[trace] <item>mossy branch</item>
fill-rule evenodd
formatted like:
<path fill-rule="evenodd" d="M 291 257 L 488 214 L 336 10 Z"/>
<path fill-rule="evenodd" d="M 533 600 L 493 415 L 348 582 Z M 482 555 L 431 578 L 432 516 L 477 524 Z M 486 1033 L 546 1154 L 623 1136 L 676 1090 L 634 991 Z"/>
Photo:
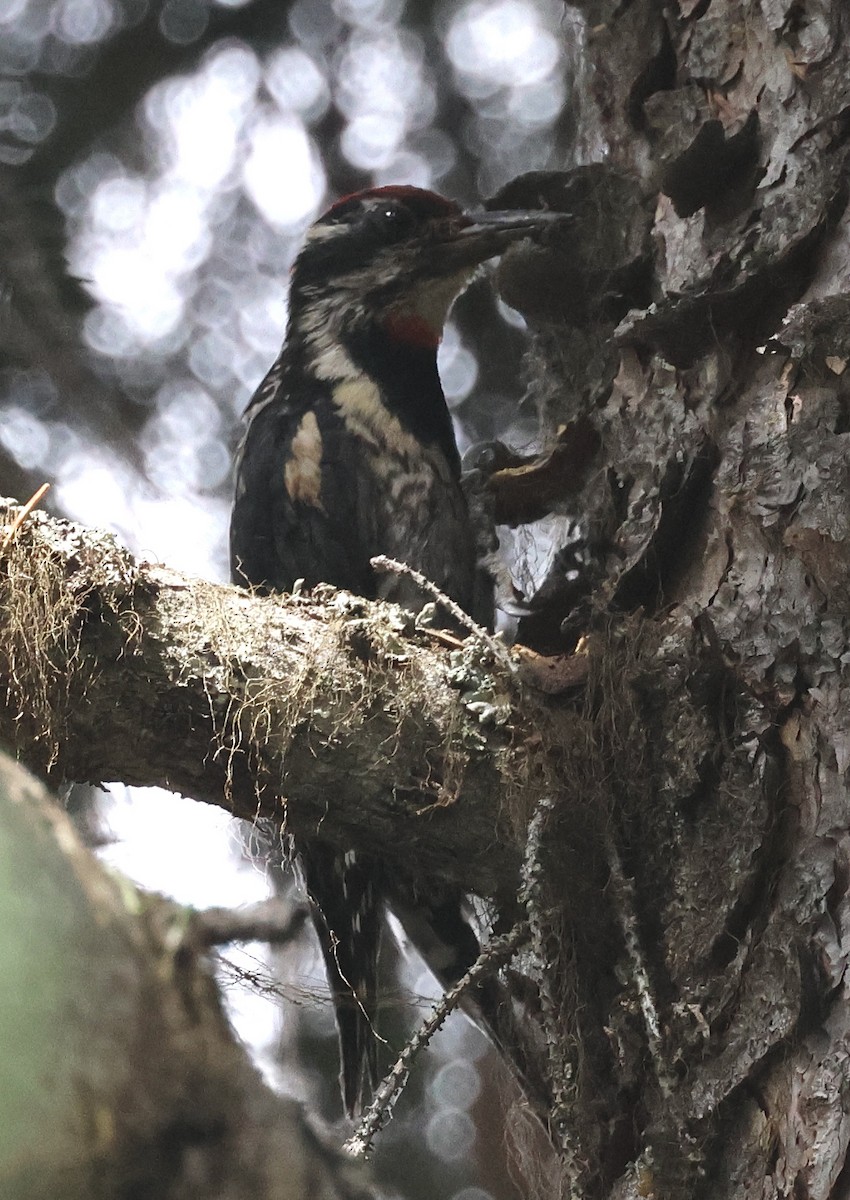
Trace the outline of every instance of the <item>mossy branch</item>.
<path fill-rule="evenodd" d="M 224 807 L 243 817 L 279 819 L 291 832 L 310 831 L 401 860 L 418 871 L 438 873 L 489 895 L 516 874 L 525 821 L 549 775 L 539 732 L 555 719 L 473 640 L 451 653 L 399 609 L 327 589 L 310 597 L 264 598 L 179 575 L 170 569 L 137 561 L 109 536 L 34 512 L 21 525 L 0 556 L 0 739 L 15 746 L 21 759 L 55 779 L 163 786 Z M 0 509 L 0 535 L 18 510 L 12 503 Z"/>

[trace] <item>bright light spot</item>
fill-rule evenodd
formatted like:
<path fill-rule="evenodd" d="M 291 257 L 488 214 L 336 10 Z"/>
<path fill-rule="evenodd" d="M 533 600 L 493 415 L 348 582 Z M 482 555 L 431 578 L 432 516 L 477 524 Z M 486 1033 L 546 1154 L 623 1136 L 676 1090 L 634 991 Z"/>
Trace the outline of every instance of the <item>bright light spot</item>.
<path fill-rule="evenodd" d="M 265 71 L 265 83 L 271 95 L 282 110 L 297 112 L 311 122 L 323 115 L 330 102 L 330 92 L 324 76 L 314 60 L 302 48 L 290 47 L 278 51 L 269 58 Z"/>
<path fill-rule="evenodd" d="M 67 217 L 79 218 L 87 211 L 93 195 L 102 182 L 114 177 L 126 177 L 126 168 L 116 156 L 103 152 L 96 152 L 75 164 L 62 173 L 57 182 L 55 190 L 56 201 Z"/>
<path fill-rule="evenodd" d="M 17 81 L 9 80 L 0 80 L 0 134 L 9 134 L 18 139 L 33 144 L 43 140 L 53 129 L 56 119 L 56 110 L 52 101 L 46 96 L 33 91 L 27 86 Z"/>
<path fill-rule="evenodd" d="M 63 422 L 56 422 L 51 424 L 50 432 L 51 436 L 50 454 L 46 465 L 50 475 L 56 477 L 64 475 L 66 463 L 77 459 L 86 449 L 87 440 L 83 431 L 74 428 Z"/>
<path fill-rule="evenodd" d="M 566 88 L 563 79 L 556 77 L 548 77 L 542 82 L 512 89 L 507 98 L 507 112 L 510 118 L 528 126 L 547 125 L 552 124 L 557 118 L 565 102 Z"/>
<path fill-rule="evenodd" d="M 111 800 L 106 807 L 109 834 L 116 839 L 97 852 L 102 862 L 123 873 L 147 890 L 163 893 L 179 903 L 196 907 L 233 906 L 264 899 L 269 895 L 268 883 L 256 868 L 246 862 L 239 870 L 237 856 L 241 843 L 239 829 L 229 812 L 154 788 L 130 788 L 113 786 Z M 192 862 L 205 864 L 202 871 L 187 870 L 187 853 Z"/>
<path fill-rule="evenodd" d="M 384 166 L 392 159 L 407 130 L 404 122 L 396 117 L 390 118 L 385 115 L 373 113 L 355 117 L 344 131 L 341 138 L 341 148 L 349 162 L 365 170 L 373 170 Z"/>
<path fill-rule="evenodd" d="M 185 317 L 190 275 L 207 259 L 212 243 L 211 211 L 228 176 L 233 173 L 242 144 L 244 124 L 254 105 L 261 72 L 255 54 L 241 45 L 230 45 L 211 55 L 193 75 L 170 79 L 152 89 L 144 104 L 148 122 L 158 134 L 158 153 L 164 168 L 158 179 L 146 180 L 130 175 L 120 162 L 101 154 L 65 173 L 56 194 L 68 216 L 87 217 L 69 254 L 75 271 L 86 280 L 104 308 L 87 315 L 85 325 L 88 342 L 103 353 L 129 357 L 151 343 L 164 350 L 163 342 L 177 333 Z"/>
<path fill-rule="evenodd" d="M 251 134 L 251 149 L 243 169 L 245 189 L 266 220 L 279 227 L 290 228 L 307 221 L 316 210 L 325 190 L 325 174 L 317 151 L 302 123 L 295 118 L 267 113 L 258 120 Z"/>
<path fill-rule="evenodd" d="M 35 416 L 45 415 L 57 408 L 58 388 L 46 369 L 36 368 L 9 368 L 0 370 L 0 394 L 4 402 L 15 404 Z"/>
<path fill-rule="evenodd" d="M 163 495 L 172 498 L 183 495 L 196 502 L 198 491 L 211 491 L 223 482 L 230 470 L 230 458 L 222 438 L 220 410 L 210 395 L 195 382 L 187 382 L 166 385 L 157 396 L 157 410 L 142 432 L 140 443 L 144 455 L 147 476 Z"/>
<path fill-rule="evenodd" d="M 96 249 L 90 263 L 91 288 L 98 299 L 121 310 L 121 316 L 125 323 L 142 341 L 150 342 L 158 340 L 173 330 L 183 315 L 183 297 L 173 281 L 164 276 L 161 263 L 151 259 L 144 246 L 123 249 L 111 244 L 103 244 Z"/>
<path fill-rule="evenodd" d="M 16 21 L 24 12 L 28 4 L 28 0 L 6 0 L 0 10 L 0 25 L 5 24 L 11 24 Z"/>
<path fill-rule="evenodd" d="M 157 414 L 153 421 L 163 439 L 189 442 L 220 433 L 222 422 L 218 407 L 208 393 L 192 381 L 168 383 L 159 390 L 156 398 Z M 153 426 L 149 423 L 145 432 L 147 436 Z"/>
<path fill-rule="evenodd" d="M 432 189 L 435 183 L 435 172 L 431 162 L 419 155 L 409 151 L 402 150 L 382 166 L 373 168 L 375 186 L 396 184 L 400 181 L 414 186 Z"/>
<path fill-rule="evenodd" d="M 347 24 L 368 28 L 397 23 L 403 8 L 402 0 L 332 0 L 332 8 Z"/>
<path fill-rule="evenodd" d="M 124 325 L 143 342 L 155 342 L 175 330 L 183 315 L 184 301 L 180 278 L 200 263 L 208 252 L 211 234 L 204 216 L 204 199 L 196 190 L 178 182 L 163 182 L 151 193 L 142 182 L 124 177 L 105 181 L 96 188 L 91 200 L 91 230 L 79 239 L 73 255 L 73 267 L 90 282 L 90 289 L 101 302 L 119 310 Z M 85 324 L 90 343 L 105 352 L 110 338 L 118 352 L 127 353 L 132 347 L 122 345 L 121 326 L 102 322 L 90 313 Z"/>
<path fill-rule="evenodd" d="M 439 177 L 448 173 L 457 163 L 457 148 L 455 142 L 443 131 L 437 128 L 430 128 L 417 133 L 411 140 L 411 149 L 428 163 L 433 177 Z M 406 178 L 405 175 L 397 178 Z"/>
<path fill-rule="evenodd" d="M 207 275 L 195 295 L 195 315 L 200 326 L 221 326 L 229 320 L 238 306 L 238 301 L 233 282 L 230 278 L 220 275 Z"/>
<path fill-rule="evenodd" d="M 241 307 L 239 315 L 240 334 L 249 345 L 269 358 L 269 362 L 277 355 L 284 336 L 288 311 L 288 289 L 282 282 L 272 281 L 257 289 L 256 294 Z"/>
<path fill-rule="evenodd" d="M 289 6 L 288 21 L 290 30 L 295 40 L 304 45 L 329 50 L 337 44 L 343 32 L 343 25 L 326 3 L 318 3 L 314 0 L 297 0 Z"/>
<path fill-rule="evenodd" d="M 426 1141 L 430 1151 L 444 1161 L 458 1161 L 466 1157 L 471 1153 L 476 1137 L 476 1127 L 468 1112 L 456 1108 L 447 1108 L 429 1118 L 426 1128 Z"/>
<path fill-rule="evenodd" d="M 146 205 L 147 191 L 145 183 L 141 179 L 123 176 L 109 178 L 98 184 L 91 198 L 90 215 L 93 226 L 97 229 L 110 233 L 124 233 L 141 224 Z"/>
<path fill-rule="evenodd" d="M 14 406 L 0 408 L 0 443 L 15 459 L 22 468 L 29 470 L 40 466 L 46 461 L 50 446 L 49 427 L 35 416 L 21 408 Z"/>
<path fill-rule="evenodd" d="M 455 1194 L 452 1200 L 494 1200 L 492 1193 L 482 1188 L 475 1186 L 470 1186 L 462 1189 Z"/>
<path fill-rule="evenodd" d="M 208 6 L 200 0 L 166 0 L 159 11 L 159 26 L 166 39 L 182 45 L 188 44 L 198 39 L 205 31 L 209 18 Z"/>
<path fill-rule="evenodd" d="M 113 23 L 113 9 L 107 0 L 60 0 L 53 10 L 53 27 L 57 35 L 63 40 L 73 44 L 89 44 L 101 41 L 109 31 Z"/>
<path fill-rule="evenodd" d="M 450 321 L 446 326 L 438 354 L 438 367 L 443 389 L 450 407 L 456 406 L 468 396 L 475 384 L 478 373 L 477 362 L 474 355 L 464 346 L 457 327 Z"/>
<path fill-rule="evenodd" d="M 180 183 L 171 183 L 160 187 L 151 200 L 141 232 L 141 238 L 147 252 L 155 257 L 163 270 L 173 274 L 180 274 L 196 266 L 206 255 L 210 241 L 209 227 L 205 219 L 204 200 L 195 190 Z"/>
<path fill-rule="evenodd" d="M 436 96 L 433 86 L 424 74 L 423 59 L 424 53 L 419 38 L 385 31 L 378 35 L 357 35 L 351 38 L 337 69 L 336 103 L 350 121 L 341 138 L 341 146 L 348 161 L 363 170 L 388 172 L 389 164 L 395 162 L 410 131 L 426 127 L 432 122 L 436 109 Z"/>
<path fill-rule="evenodd" d="M 246 858 L 240 826 L 226 811 L 154 788 L 129 788 L 113 785 L 106 809 L 108 833 L 114 840 L 97 852 L 105 866 L 120 871 L 145 890 L 158 892 L 192 908 L 219 907 L 235 908 L 268 899 L 270 889 L 262 866 Z M 222 948 L 228 965 L 221 975 L 228 981 L 225 994 L 232 1019 L 272 1083 L 277 1081 L 271 1051 L 277 1043 L 282 1014 L 276 995 L 259 993 L 248 985 L 231 982 L 235 970 L 271 972 L 267 947 L 250 944 Z"/>
<path fill-rule="evenodd" d="M 464 76 L 478 79 L 491 87 L 527 85 L 543 79 L 553 71 L 559 59 L 559 49 L 555 37 L 540 26 L 540 13 L 530 0 L 500 0 L 496 3 L 473 0 L 456 13 L 450 25 L 446 44 L 447 52 L 456 69 Z"/>
<path fill-rule="evenodd" d="M 70 456 L 65 464 L 62 476 L 55 488 L 57 504 L 70 518 L 95 527 L 108 529 L 120 534 L 133 529 L 135 524 L 132 506 L 136 489 L 129 470 L 116 459 L 105 456 L 96 457 L 89 449 L 81 449 L 78 454 Z"/>
<path fill-rule="evenodd" d="M 452 1107 L 463 1110 L 468 1110 L 477 1098 L 481 1089 L 481 1078 L 475 1066 L 467 1061 L 460 1059 L 447 1062 L 440 1067 L 429 1083 L 429 1088 L 439 1108 Z"/>
<path fill-rule="evenodd" d="M 230 384 L 234 376 L 234 361 L 237 351 L 237 346 L 229 331 L 229 326 L 222 329 L 213 328 L 197 335 L 189 348 L 189 365 L 196 378 L 208 387 L 221 390 Z"/>
<path fill-rule="evenodd" d="M 433 111 L 433 99 L 426 90 L 422 74 L 422 51 L 417 39 L 386 33 L 378 36 L 359 35 L 351 39 L 338 65 L 336 101 L 341 111 L 350 118 L 367 113 L 376 113 L 412 122 L 415 116 L 420 125 L 426 99 L 432 100 L 427 111 Z"/>
<path fill-rule="evenodd" d="M 144 549 L 156 558 L 190 574 L 208 578 L 225 579 L 226 575 L 223 568 L 226 560 L 224 543 L 231 498 L 207 498 L 202 505 L 197 494 L 190 493 L 183 496 L 167 495 L 137 500 L 135 513 L 137 536 L 144 538 Z"/>
<path fill-rule="evenodd" d="M 198 72 L 188 77 L 172 78 L 151 89 L 145 101 L 145 114 L 150 124 L 164 136 L 162 154 L 177 177 L 204 190 L 212 191 L 220 186 L 236 161 L 238 143 L 245 121 L 253 106 L 260 77 L 260 67 L 256 55 L 247 47 L 236 45 L 220 50 L 209 58 Z"/>
<path fill-rule="evenodd" d="M 119 359 L 131 356 L 138 348 L 138 339 L 123 315 L 111 308 L 96 308 L 86 315 L 83 325 L 84 336 L 87 344 L 101 354 Z"/>

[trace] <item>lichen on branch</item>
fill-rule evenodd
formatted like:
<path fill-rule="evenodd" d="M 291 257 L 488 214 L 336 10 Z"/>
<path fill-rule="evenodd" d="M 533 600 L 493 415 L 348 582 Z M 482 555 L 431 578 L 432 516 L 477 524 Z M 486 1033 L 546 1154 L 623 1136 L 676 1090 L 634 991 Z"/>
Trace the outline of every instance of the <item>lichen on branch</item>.
<path fill-rule="evenodd" d="M 30 765 L 56 779 L 163 786 L 229 809 L 239 816 L 277 819 L 293 832 L 313 832 L 436 872 L 488 895 L 516 874 L 525 820 L 551 773 L 551 762 L 539 750 L 539 729 L 570 717 L 549 711 L 472 640 L 452 651 L 397 608 L 322 587 L 309 596 L 260 597 L 229 587 L 187 578 L 168 568 L 135 560 L 109 536 L 34 512 L 10 540 L 0 559 L 0 735 Z M 0 518 L 7 528 L 17 511 L 10 504 Z"/>

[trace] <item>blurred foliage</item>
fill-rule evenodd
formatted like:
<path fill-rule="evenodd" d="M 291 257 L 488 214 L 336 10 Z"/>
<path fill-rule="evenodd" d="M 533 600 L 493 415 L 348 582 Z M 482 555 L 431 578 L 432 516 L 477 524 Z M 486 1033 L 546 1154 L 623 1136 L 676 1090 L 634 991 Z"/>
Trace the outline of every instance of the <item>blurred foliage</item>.
<path fill-rule="evenodd" d="M 55 482 L 54 503 L 70 515 L 115 527 L 128 541 L 188 569 L 224 575 L 224 537 L 235 421 L 278 348 L 285 324 L 287 271 L 307 224 L 332 197 L 370 183 L 412 181 L 474 203 L 522 171 L 565 163 L 571 130 L 567 100 L 575 32 L 558 0 L 463 0 L 405 5 L 402 0 L 226 0 L 58 0 L 8 0 L 0 18 L 0 447 L 14 492 L 46 477 Z M 493 336 L 507 318 L 493 320 L 492 301 L 473 289 L 447 336 L 441 366 L 463 446 L 494 434 L 523 443 L 534 431 L 517 416 L 517 338 Z M 472 333 L 479 325 L 490 330 L 484 360 L 477 364 Z"/>

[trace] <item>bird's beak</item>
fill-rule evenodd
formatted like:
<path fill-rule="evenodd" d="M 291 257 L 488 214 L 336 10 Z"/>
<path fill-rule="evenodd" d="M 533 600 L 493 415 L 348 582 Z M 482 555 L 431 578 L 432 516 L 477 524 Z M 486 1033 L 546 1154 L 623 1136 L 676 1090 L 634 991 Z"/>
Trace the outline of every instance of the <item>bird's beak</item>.
<path fill-rule="evenodd" d="M 463 215 L 463 225 L 454 230 L 450 240 L 445 248 L 446 258 L 451 259 L 452 267 L 472 266 L 500 254 L 510 245 L 525 238 L 536 236 L 559 221 L 568 220 L 568 214 L 544 211 L 495 211 Z"/>

